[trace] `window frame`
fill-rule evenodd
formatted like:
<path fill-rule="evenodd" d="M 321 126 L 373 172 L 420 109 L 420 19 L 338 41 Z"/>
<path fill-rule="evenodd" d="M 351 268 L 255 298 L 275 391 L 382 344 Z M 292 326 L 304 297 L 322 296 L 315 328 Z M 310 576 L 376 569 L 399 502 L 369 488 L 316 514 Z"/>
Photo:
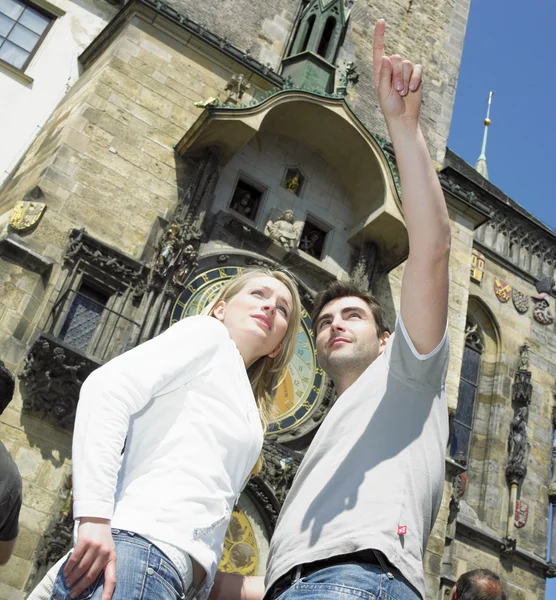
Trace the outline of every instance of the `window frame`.
<path fill-rule="evenodd" d="M 41 46 L 56 20 L 66 12 L 58 11 L 55 12 L 42 5 L 43 3 L 37 3 L 26 0 L 19 0 L 25 5 L 51 19 L 49 23 L 37 41 L 32 51 L 31 50 L 25 62 L 20 68 L 0 58 L 0 64 L 9 70 L 18 72 L 19 73 L 25 73 L 38 50 Z M 13 28 L 20 21 L 15 21 Z"/>
<path fill-rule="evenodd" d="M 452 419 L 448 452 L 451 459 L 467 468 L 469 460 L 469 454 L 471 446 L 475 416 L 479 391 L 483 356 L 485 348 L 482 338 L 483 334 L 478 324 L 473 323 L 468 319 L 466 328 L 467 332 L 464 347 L 474 352 L 478 355 L 476 382 L 471 381 L 461 375 L 463 368 L 463 362 L 465 355 L 465 350 L 462 358 L 462 362 L 459 379 L 474 387 L 472 413 L 470 426 L 456 419 L 457 409 L 454 411 Z M 469 436 L 465 454 L 463 461 L 457 461 L 457 453 L 452 454 L 452 447 L 455 423 L 459 426 L 469 431 Z M 458 386 L 458 405 L 459 407 L 460 393 Z"/>

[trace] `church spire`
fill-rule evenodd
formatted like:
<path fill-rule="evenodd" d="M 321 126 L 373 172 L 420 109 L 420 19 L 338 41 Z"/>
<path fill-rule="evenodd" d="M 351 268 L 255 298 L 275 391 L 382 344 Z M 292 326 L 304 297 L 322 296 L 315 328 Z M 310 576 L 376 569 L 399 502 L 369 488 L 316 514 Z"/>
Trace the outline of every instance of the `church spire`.
<path fill-rule="evenodd" d="M 490 91 L 488 100 L 487 115 L 484 121 L 484 126 L 485 126 L 482 146 L 481 153 L 475 165 L 475 169 L 484 177 L 488 180 L 488 173 L 486 157 L 486 148 L 488 132 L 488 129 L 491 123 L 490 117 L 490 113 L 492 98 L 494 92 Z"/>

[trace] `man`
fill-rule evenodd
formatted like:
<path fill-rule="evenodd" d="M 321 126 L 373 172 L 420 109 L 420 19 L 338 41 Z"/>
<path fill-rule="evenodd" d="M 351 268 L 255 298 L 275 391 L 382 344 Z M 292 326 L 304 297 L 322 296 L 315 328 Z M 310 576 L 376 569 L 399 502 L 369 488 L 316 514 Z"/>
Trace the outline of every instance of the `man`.
<path fill-rule="evenodd" d="M 22 502 L 22 480 L 16 465 L 5 446 L 0 441 L 0 565 L 6 565 L 12 554 L 18 535 L 18 523 L 20 510 Z M 13 377 L 2 361 L 0 361 L 0 415 L 11 401 L 14 393 L 15 382 Z"/>
<path fill-rule="evenodd" d="M 462 574 L 451 591 L 451 600 L 507 600 L 507 596 L 503 590 L 501 581 L 499 576 L 493 572 L 487 569 L 478 569 Z"/>
<path fill-rule="evenodd" d="M 350 285 L 334 282 L 316 298 L 313 320 L 319 363 L 333 380 L 339 396 L 313 440 L 300 467 L 283 508 L 273 536 L 267 566 L 265 600 L 336 600 L 340 597 L 387 598 L 394 600 L 417 600 L 425 596 L 422 557 L 441 502 L 444 480 L 444 458 L 448 435 L 448 418 L 444 387 L 448 361 L 447 325 L 450 224 L 443 195 L 418 122 L 421 100 L 421 67 L 397 56 L 384 57 L 384 20 L 376 24 L 374 40 L 374 83 L 394 148 L 401 178 L 403 209 L 411 248 L 403 275 L 400 314 L 392 337 L 379 303 L 371 296 Z M 223 600 L 241 594 L 241 600 L 261 598 L 257 580 L 219 575 L 211 597 Z"/>

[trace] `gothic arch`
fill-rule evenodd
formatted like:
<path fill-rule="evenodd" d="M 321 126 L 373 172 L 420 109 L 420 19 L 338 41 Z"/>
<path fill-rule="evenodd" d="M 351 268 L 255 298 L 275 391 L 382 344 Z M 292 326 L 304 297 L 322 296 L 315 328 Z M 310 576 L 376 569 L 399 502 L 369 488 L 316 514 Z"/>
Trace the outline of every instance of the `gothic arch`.
<path fill-rule="evenodd" d="M 500 413 L 505 410 L 509 400 L 506 396 L 501 370 L 501 331 L 495 316 L 484 302 L 476 296 L 470 296 L 468 303 L 467 323 L 480 332 L 482 347 L 477 392 L 474 402 L 472 429 L 467 465 L 469 482 L 465 500 L 478 514 L 480 519 L 485 519 L 487 510 L 493 510 L 486 501 L 487 489 L 492 486 L 493 479 L 499 479 L 499 457 L 505 454 L 505 439 L 496 428 Z M 473 342 L 468 338 L 466 343 Z"/>

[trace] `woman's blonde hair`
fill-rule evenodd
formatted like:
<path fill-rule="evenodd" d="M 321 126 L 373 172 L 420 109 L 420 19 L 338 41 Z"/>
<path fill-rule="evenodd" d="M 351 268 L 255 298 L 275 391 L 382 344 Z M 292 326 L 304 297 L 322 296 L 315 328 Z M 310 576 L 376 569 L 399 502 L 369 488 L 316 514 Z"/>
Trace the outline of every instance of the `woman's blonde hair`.
<path fill-rule="evenodd" d="M 219 291 L 218 295 L 203 312 L 208 315 L 212 316 L 216 304 L 221 301 L 227 302 L 244 288 L 247 282 L 254 278 L 263 277 L 272 277 L 284 284 L 291 294 L 292 300 L 291 312 L 288 316 L 288 327 L 279 352 L 274 358 L 264 356 L 258 359 L 248 370 L 248 374 L 259 411 L 261 421 L 265 430 L 274 415 L 274 406 L 273 393 L 285 375 L 285 370 L 293 355 L 296 346 L 301 319 L 301 304 L 297 287 L 292 276 L 284 271 L 277 271 L 265 268 L 247 269 L 241 274 L 229 280 Z"/>

